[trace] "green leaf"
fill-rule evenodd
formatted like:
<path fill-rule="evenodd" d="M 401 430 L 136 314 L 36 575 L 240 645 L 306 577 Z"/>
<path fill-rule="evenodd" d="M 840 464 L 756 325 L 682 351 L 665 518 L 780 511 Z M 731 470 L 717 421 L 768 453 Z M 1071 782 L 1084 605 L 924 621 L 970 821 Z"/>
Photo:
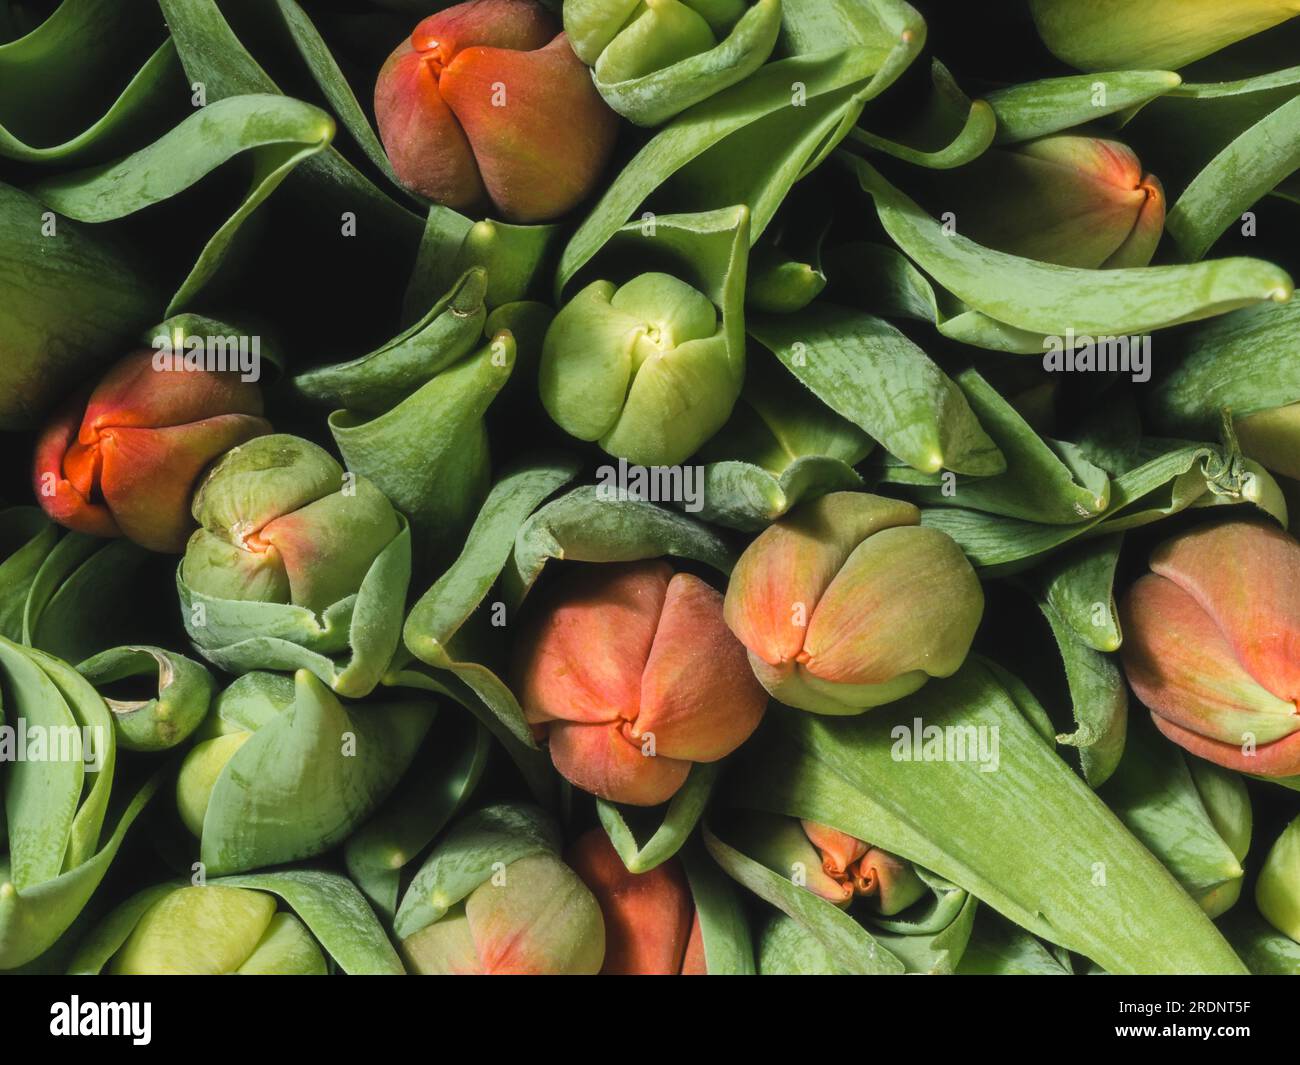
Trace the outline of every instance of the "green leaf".
<path fill-rule="evenodd" d="M 449 670 L 470 687 L 518 741 L 528 747 L 535 747 L 533 737 L 511 688 L 488 665 L 457 657 L 451 642 L 483 603 L 505 568 L 521 527 L 540 504 L 577 474 L 577 464 L 564 458 L 526 464 L 505 473 L 489 493 L 467 537 L 460 556 L 416 603 L 405 622 L 404 638 L 407 648 L 420 660 L 440 670 Z"/>
<path fill-rule="evenodd" d="M 951 500 L 964 507 L 1047 524 L 1075 524 L 1105 512 L 1110 500 L 1110 482 L 1105 471 L 1093 465 L 1070 444 L 1042 439 L 1010 404 L 973 368 L 965 369 L 955 379 L 980 426 L 990 435 L 991 444 L 1004 459 L 1004 471 L 977 479 L 958 479 L 950 486 L 930 470 L 912 470 L 895 463 L 885 465 L 884 478 L 888 483 L 908 486 L 908 494 L 922 502 L 941 505 Z"/>
<path fill-rule="evenodd" d="M 1243 132 L 1217 155 L 1190 183 L 1168 213 L 1166 227 L 1187 260 L 1201 259 L 1219 238 L 1247 209 L 1300 168 L 1300 94 Z"/>
<path fill-rule="evenodd" d="M 962 887 L 1028 931 L 1090 957 L 1110 972 L 1240 973 L 1244 968 L 1193 900 L 1054 753 L 979 659 L 971 658 L 953 678 L 934 680 L 887 712 L 835 719 L 794 712 L 774 712 L 770 729 L 745 748 L 731 779 L 744 805 L 825 823 L 908 859 Z M 895 760 L 900 743 L 910 754 L 907 733 L 896 734 L 896 722 L 910 726 L 998 729 L 999 769 L 988 773 L 978 760 Z"/>
<path fill-rule="evenodd" d="M 839 415 L 857 425 L 903 461 L 929 473 L 945 468 L 978 476 L 994 474 L 1005 468 L 1004 460 L 955 384 L 910 340 L 879 318 L 824 302 L 817 302 L 792 315 L 753 315 L 747 325 L 754 338 L 773 351 L 790 372 Z"/>
<path fill-rule="evenodd" d="M 1154 70 L 1121 70 L 1102 73 L 1041 79 L 992 91 L 985 97 L 996 113 L 998 145 L 1019 143 L 1086 124 L 1109 115 L 1134 111 L 1154 99 L 1177 89 L 1182 83 L 1182 77 L 1170 71 Z"/>
<path fill-rule="evenodd" d="M 195 113 L 151 145 L 136 152 L 119 162 L 54 178 L 31 187 L 32 194 L 57 211 L 80 221 L 103 222 L 121 218 L 179 194 L 237 154 L 249 153 L 254 174 L 250 190 L 234 213 L 209 240 L 193 268 L 172 299 L 168 315 L 183 309 L 216 272 L 239 228 L 297 165 L 329 146 L 335 129 L 331 117 L 315 107 L 283 96 L 255 95 L 222 99 Z"/>
<path fill-rule="evenodd" d="M 389 702 L 347 709 L 310 672 L 298 671 L 292 704 L 272 715 L 230 757 L 215 780 L 203 819 L 200 857 L 210 874 L 234 873 L 314 856 L 342 841 L 379 807 L 408 767 L 432 722 L 434 706 L 426 699 Z M 216 712 L 237 731 L 247 731 L 223 702 L 219 700 Z"/>
<path fill-rule="evenodd" d="M 680 851 L 700 927 L 708 975 L 755 975 L 754 950 L 747 917 L 742 901 L 731 880 L 725 876 L 701 844 L 699 837 L 695 837 Z"/>
<path fill-rule="evenodd" d="M 1183 322 L 1197 320 L 1267 300 L 1282 303 L 1290 299 L 1295 286 L 1284 270 L 1258 259 L 1236 258 L 1186 265 L 1104 270 L 1083 270 L 1034 261 L 987 249 L 958 234 L 947 234 L 942 226 L 861 159 L 841 154 L 874 200 L 882 225 L 899 246 L 941 285 L 972 307 L 1015 328 L 1063 338 L 1071 329 L 1076 336 L 1136 336 Z"/>
<path fill-rule="evenodd" d="M 629 872 L 639 874 L 647 872 L 668 860 L 680 850 L 694 829 L 708 802 L 721 767 L 719 763 L 694 763 L 685 782 L 668 804 L 661 821 L 645 844 L 639 843 L 619 806 L 607 800 L 597 799 L 597 814 L 610 840 Z"/>
<path fill-rule="evenodd" d="M 542 507 L 528 518 L 518 531 L 511 560 L 504 575 L 504 595 L 509 609 L 517 608 L 550 559 L 593 562 L 632 561 L 670 555 L 703 562 L 723 574 L 729 573 L 734 560 L 734 552 L 715 532 L 690 518 L 641 500 L 601 499 L 597 486 L 581 486 Z"/>

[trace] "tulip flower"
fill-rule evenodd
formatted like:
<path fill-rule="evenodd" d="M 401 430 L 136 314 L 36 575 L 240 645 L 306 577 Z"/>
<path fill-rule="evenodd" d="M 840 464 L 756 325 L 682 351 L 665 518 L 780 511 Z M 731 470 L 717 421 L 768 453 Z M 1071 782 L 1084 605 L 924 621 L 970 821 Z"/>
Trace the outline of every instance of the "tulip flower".
<path fill-rule="evenodd" d="M 391 505 L 366 478 L 346 476 L 336 461 L 320 447 L 296 437 L 275 434 L 224 455 L 194 496 L 193 514 L 202 527 L 191 537 L 181 568 L 189 588 L 219 598 L 258 602 L 289 603 L 319 612 L 356 591 L 375 559 L 400 531 L 399 520 Z"/>
<path fill-rule="evenodd" d="M 775 872 L 788 877 L 818 896 L 842 908 L 850 905 L 856 897 L 869 899 L 874 910 L 882 916 L 893 916 L 910 906 L 925 894 L 925 886 L 907 861 L 837 829 L 806 819 L 799 820 L 774 814 L 751 813 L 737 823 L 739 848 Z"/>
<path fill-rule="evenodd" d="M 988 247 L 1014 255 L 1070 267 L 1089 268 L 1139 267 L 1148 265 L 1162 236 L 1165 218 L 1165 196 L 1159 179 L 1144 171 L 1135 153 L 1122 142 L 1063 133 L 1011 147 L 991 149 L 969 167 L 930 175 L 931 192 L 926 200 L 939 216 L 952 212 L 957 232 Z"/>
<path fill-rule="evenodd" d="M 192 535 L 179 569 L 178 584 L 187 631 L 205 657 L 227 671 L 308 668 L 342 695 L 359 698 L 374 688 L 398 645 L 410 567 L 410 534 L 404 520 L 368 478 L 345 471 L 323 448 L 297 437 L 272 434 L 228 452 L 212 469 L 195 494 L 192 513 L 202 527 Z M 323 657 L 350 650 L 347 665 Z"/>
<path fill-rule="evenodd" d="M 600 906 L 580 877 L 558 856 L 558 833 L 552 821 L 538 809 L 501 803 L 468 816 L 438 844 L 412 882 L 393 925 L 409 968 L 419 975 L 594 975 L 600 971 L 605 951 L 605 932 Z"/>
<path fill-rule="evenodd" d="M 293 869 L 190 884 L 166 883 L 149 887 L 126 899 L 79 939 L 67 972 L 72 975 L 324 975 L 336 968 L 348 974 L 399 975 L 404 970 L 385 932 L 356 886 L 344 877 L 319 869 Z"/>
<path fill-rule="evenodd" d="M 564 27 L 578 57 L 591 68 L 596 87 L 612 108 L 640 125 L 655 125 L 749 76 L 763 63 L 774 48 L 780 27 L 780 0 L 760 0 L 752 6 L 741 0 L 566 0 L 563 7 Z"/>
<path fill-rule="evenodd" d="M 138 920 L 122 948 L 112 957 L 107 970 L 111 975 L 327 975 L 326 962 L 318 945 L 302 922 L 291 913 L 277 912 L 275 897 L 263 892 L 227 886 L 179 887 L 152 904 Z"/>
<path fill-rule="evenodd" d="M 546 411 L 563 430 L 582 440 L 597 441 L 606 452 L 641 465 L 675 465 L 690 456 L 726 422 L 741 390 L 743 370 L 732 354 L 716 306 L 702 293 L 674 276 L 647 272 L 620 286 L 607 281 L 593 281 L 559 311 L 545 335 L 538 383 Z"/>
<path fill-rule="evenodd" d="M 598 901 L 604 919 L 606 948 L 601 975 L 704 975 L 706 970 L 700 928 L 685 875 L 679 860 L 675 857 L 640 875 L 629 872 L 602 828 L 594 828 L 577 839 L 567 859 Z"/>
<path fill-rule="evenodd" d="M 1296 818 L 1284 830 L 1272 847 L 1261 869 L 1256 886 L 1256 900 L 1259 911 L 1273 927 L 1300 944 L 1300 818 Z"/>
<path fill-rule="evenodd" d="M 1192 753 L 1227 768 L 1267 776 L 1300 774 L 1300 656 L 1300 544 L 1280 529 L 1255 521 L 1233 521 L 1194 529 L 1161 545 L 1151 556 L 1151 571 L 1132 586 L 1123 602 L 1121 616 L 1125 637 L 1121 652 L 1129 682 L 1163 734 Z"/>
<path fill-rule="evenodd" d="M 955 542 L 943 532 L 919 525 L 920 513 L 912 504 L 864 493 L 836 492 L 800 506 L 762 532 L 744 552 L 732 573 L 724 604 L 725 620 L 747 650 L 755 675 L 772 696 L 788 705 L 823 714 L 855 714 L 913 693 L 931 677 L 951 676 L 964 662 L 983 612 L 983 592 L 971 566 Z"/>
<path fill-rule="evenodd" d="M 176 803 L 182 822 L 200 842 L 202 861 L 210 874 L 230 873 L 315 856 L 343 840 L 378 808 L 407 770 L 432 722 L 434 707 L 428 700 L 417 698 L 346 706 L 309 671 L 301 670 L 294 676 L 254 672 L 240 677 L 223 692 L 181 764 L 176 781 Z"/>
<path fill-rule="evenodd" d="M 516 648 L 517 689 L 528 722 L 545 730 L 554 767 L 574 785 L 610 801 L 649 806 L 668 800 L 683 785 L 693 762 L 714 762 L 731 753 L 752 734 L 763 714 L 767 699 L 746 665 L 744 651 L 722 622 L 722 596 L 697 576 L 674 572 L 662 560 L 588 566 L 564 575 L 533 614 Z"/>
<path fill-rule="evenodd" d="M 590 195 L 612 151 L 618 128 L 617 115 L 603 102 L 553 16 L 537 0 L 469 0 L 428 16 L 393 53 L 382 68 L 375 90 L 375 109 L 381 139 L 398 178 L 411 190 L 457 210 L 493 209 L 511 223 L 539 223 L 560 217 Z"/>
<path fill-rule="evenodd" d="M 153 551 L 180 553 L 193 526 L 188 510 L 194 486 L 206 466 L 228 449 L 272 430 L 263 417 L 260 389 L 234 372 L 183 368 L 155 369 L 152 351 L 139 351 L 119 361 L 85 399 L 74 400 L 52 419 L 38 439 L 33 478 L 36 498 L 51 518 L 74 530 L 105 537 L 124 536 Z"/>
<path fill-rule="evenodd" d="M 1095 71 L 1123 69 L 1176 69 L 1300 14 L 1300 0 L 1146 0 L 1141 5 L 1122 0 L 1031 0 L 1031 14 L 1044 41 L 1055 56 L 1082 70 Z"/>

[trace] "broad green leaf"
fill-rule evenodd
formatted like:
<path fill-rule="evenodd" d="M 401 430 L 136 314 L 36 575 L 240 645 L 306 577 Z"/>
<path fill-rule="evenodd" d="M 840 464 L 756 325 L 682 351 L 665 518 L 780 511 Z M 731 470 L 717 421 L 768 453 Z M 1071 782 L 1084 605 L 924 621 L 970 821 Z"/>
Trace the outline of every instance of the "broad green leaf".
<path fill-rule="evenodd" d="M 250 153 L 254 175 L 248 194 L 234 213 L 209 240 L 190 273 L 173 297 L 168 314 L 179 312 L 214 275 L 240 226 L 302 161 L 327 148 L 334 134 L 334 123 L 327 114 L 307 104 L 286 97 L 259 95 L 221 99 L 189 117 L 153 144 L 116 163 L 52 178 L 33 186 L 31 192 L 46 205 L 76 220 L 99 223 L 125 217 L 183 192 L 220 165 L 242 153 Z"/>
<path fill-rule="evenodd" d="M 730 779 L 744 805 L 822 822 L 900 855 L 962 887 L 1028 931 L 1087 956 L 1112 973 L 1239 973 L 1242 965 L 1193 900 L 1041 738 L 979 659 L 970 659 L 954 677 L 933 681 L 889 710 L 836 720 L 793 711 L 770 714 L 774 726 L 746 747 Z M 978 759 L 896 760 L 900 743 L 910 753 L 902 723 L 912 728 L 997 729 L 999 769 L 990 773 Z"/>
<path fill-rule="evenodd" d="M 1226 229 L 1241 217 L 1242 213 L 1300 168 L 1300 94 L 1242 133 L 1207 165 L 1186 188 L 1168 213 L 1166 224 L 1184 257 L 1190 260 L 1201 259 Z"/>
<path fill-rule="evenodd" d="M 1070 129 L 1116 113 L 1129 112 L 1179 87 L 1183 80 L 1177 73 L 1159 70 L 1120 70 L 1094 74 L 1043 79 L 994 90 L 984 97 L 994 110 L 997 121 L 996 144 L 1014 144 Z"/>
<path fill-rule="evenodd" d="M 905 486 L 920 501 L 940 506 L 950 501 L 960 506 L 1048 524 L 1076 524 L 1106 511 L 1110 497 L 1110 482 L 1105 472 L 1092 464 L 1068 443 L 1043 440 L 1021 416 L 974 368 L 965 369 L 955 379 L 977 420 L 1005 460 L 1005 471 L 977 479 L 957 479 L 950 484 L 929 470 L 914 470 L 895 463 L 885 465 L 885 481 Z"/>
<path fill-rule="evenodd" d="M 839 415 L 858 426 L 909 465 L 930 473 L 944 468 L 985 477 L 1005 469 L 1001 454 L 980 424 L 960 390 L 919 348 L 882 319 L 828 303 L 817 301 L 804 310 L 792 315 L 754 315 L 747 325 L 752 336 L 775 353 L 789 371 Z"/>
<path fill-rule="evenodd" d="M 700 927 L 708 975 L 755 975 L 754 952 L 747 914 L 742 899 L 732 883 L 707 853 L 699 838 L 695 837 L 680 851 Z"/>
<path fill-rule="evenodd" d="M 550 502 L 531 515 L 519 529 L 510 561 L 504 575 L 504 591 L 508 609 L 518 608 L 550 559 L 593 562 L 632 561 L 669 555 L 699 561 L 726 575 L 735 561 L 731 548 L 713 530 L 689 517 L 643 501 L 628 499 L 601 499 L 597 486 L 581 486 Z"/>
<path fill-rule="evenodd" d="M 490 491 L 468 535 L 459 557 L 418 601 L 407 618 L 404 629 L 405 645 L 418 659 L 438 669 L 450 671 L 468 685 L 522 745 L 536 746 L 514 694 L 489 665 L 459 657 L 453 646 L 454 637 L 481 606 L 506 567 L 521 527 L 542 502 L 577 475 L 577 464 L 564 458 L 527 464 L 506 472 Z"/>
<path fill-rule="evenodd" d="M 1283 269 L 1258 259 L 1236 258 L 1186 265 L 1104 270 L 1083 270 L 1034 261 L 984 248 L 958 233 L 952 234 L 862 160 L 841 155 L 857 175 L 865 191 L 873 197 L 882 225 L 899 246 L 941 285 L 975 309 L 1016 328 L 1063 338 L 1071 329 L 1076 337 L 1139 335 L 1183 322 L 1209 317 L 1267 300 L 1281 303 L 1290 299 L 1295 285 Z"/>

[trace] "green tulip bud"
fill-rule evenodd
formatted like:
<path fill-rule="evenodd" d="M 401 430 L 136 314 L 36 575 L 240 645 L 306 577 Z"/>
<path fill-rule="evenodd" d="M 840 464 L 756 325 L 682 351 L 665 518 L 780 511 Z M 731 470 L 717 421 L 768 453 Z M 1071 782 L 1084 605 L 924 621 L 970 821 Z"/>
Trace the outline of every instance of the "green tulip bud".
<path fill-rule="evenodd" d="M 597 441 L 608 453 L 642 465 L 674 465 L 686 459 L 724 424 L 739 394 L 742 375 L 730 353 L 716 306 L 702 293 L 679 279 L 663 273 L 645 273 L 620 287 L 604 280 L 591 283 L 560 310 L 548 331 L 543 346 L 539 383 L 543 403 L 555 422 L 578 439 Z"/>
<path fill-rule="evenodd" d="M 180 887 L 162 897 L 145 911 L 123 945 L 109 963 L 108 971 L 114 975 L 326 975 L 325 957 L 304 924 L 291 913 L 276 912 L 275 897 L 257 890 L 215 886 Z"/>
<path fill-rule="evenodd" d="M 1272 847 L 1261 869 L 1256 886 L 1256 901 L 1259 911 L 1273 927 L 1300 944 L 1300 817 L 1287 826 Z"/>
<path fill-rule="evenodd" d="M 441 840 L 414 878 L 395 918 L 394 929 L 409 967 L 418 974 L 541 975 L 595 975 L 601 970 L 605 952 L 605 927 L 599 903 L 577 874 L 558 857 L 559 832 L 549 817 L 532 807 L 500 803 L 467 816 Z"/>
<path fill-rule="evenodd" d="M 193 500 L 193 515 L 202 527 L 191 537 L 182 565 L 182 578 L 192 591 L 220 599 L 291 604 L 319 612 L 357 591 L 375 559 L 400 531 L 399 520 L 390 503 L 368 479 L 347 473 L 323 448 L 291 435 L 264 436 L 227 452 L 203 481 Z"/>
<path fill-rule="evenodd" d="M 639 125 L 655 125 L 751 75 L 773 51 L 781 24 L 780 0 L 759 0 L 751 6 L 742 0 L 564 0 L 563 17 L 566 34 L 578 58 L 592 68 L 596 88 L 613 109 Z"/>

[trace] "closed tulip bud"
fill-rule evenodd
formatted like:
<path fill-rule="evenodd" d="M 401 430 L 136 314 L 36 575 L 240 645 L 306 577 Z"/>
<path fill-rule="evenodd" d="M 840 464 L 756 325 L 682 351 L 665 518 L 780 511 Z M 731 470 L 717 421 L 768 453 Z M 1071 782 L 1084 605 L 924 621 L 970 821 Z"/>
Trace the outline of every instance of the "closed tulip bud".
<path fill-rule="evenodd" d="M 744 552 L 731 575 L 724 606 L 726 622 L 748 650 L 750 663 L 761 684 L 779 701 L 811 712 L 840 715 L 858 713 L 915 692 L 931 677 L 951 676 L 964 661 L 983 613 L 983 592 L 973 569 L 955 542 L 941 531 L 919 525 L 920 512 L 909 503 L 863 493 L 832 493 L 799 507 L 761 533 Z"/>
<path fill-rule="evenodd" d="M 293 913 L 277 912 L 275 897 L 265 892 L 216 885 L 200 887 L 179 887 L 149 905 L 107 967 L 112 975 L 326 975 L 327 967 L 323 953 L 306 927 Z"/>
<path fill-rule="evenodd" d="M 507 864 L 473 890 L 441 918 L 402 940 L 403 953 L 414 972 L 423 975 L 594 975 L 601 970 L 605 941 L 601 910 L 587 885 L 557 857 L 546 853 L 530 855 Z"/>
<path fill-rule="evenodd" d="M 1176 69 L 1300 14 L 1300 0 L 1150 0 L 1138 5 L 1125 0 L 1031 0 L 1031 14 L 1044 41 L 1055 56 L 1082 70 L 1153 69 Z"/>
<path fill-rule="evenodd" d="M 960 172 L 934 174 L 930 205 L 937 213 L 953 213 L 957 232 L 991 248 L 1018 256 L 1075 268 L 1143 267 L 1149 264 L 1161 239 L 1165 218 L 1165 196 L 1159 179 L 1144 172 L 1136 154 L 1123 143 L 1088 136 L 1056 135 L 1012 147 L 992 149 Z"/>
<path fill-rule="evenodd" d="M 539 387 L 545 409 L 559 426 L 580 440 L 597 441 L 606 452 L 641 465 L 675 465 L 690 456 L 727 421 L 740 391 L 744 369 L 730 350 L 716 307 L 704 294 L 674 276 L 647 272 L 619 287 L 608 281 L 593 281 L 559 311 L 546 334 L 541 358 Z"/>
<path fill-rule="evenodd" d="M 605 956 L 602 975 L 684 975 L 690 939 L 700 940 L 690 891 L 680 863 L 675 857 L 642 874 L 630 873 L 602 828 L 592 829 L 579 838 L 570 852 L 569 863 L 592 892 L 600 906 L 605 928 Z"/>
<path fill-rule="evenodd" d="M 545 728 L 555 769 L 578 787 L 611 801 L 650 806 L 669 799 L 684 783 L 693 762 L 714 762 L 728 755 L 751 735 L 763 715 L 767 699 L 745 662 L 744 650 L 723 624 L 721 595 L 698 577 L 672 571 L 663 561 L 590 565 L 565 575 L 532 616 L 515 654 L 520 697 L 528 722 Z"/>
<path fill-rule="evenodd" d="M 1300 480 L 1300 403 L 1292 403 L 1260 411 L 1234 419 L 1234 426 L 1242 452 L 1268 469 L 1289 478 Z"/>
<path fill-rule="evenodd" d="M 436 13 L 423 20 L 387 60 L 376 83 L 375 106 L 380 135 L 398 178 L 412 190 L 457 210 L 493 209 L 511 223 L 547 222 L 568 212 L 591 192 L 612 151 L 619 119 L 601 99 L 554 17 L 536 0 L 471 0 Z"/>
<path fill-rule="evenodd" d="M 1125 638 L 1121 651 L 1128 680 L 1163 734 L 1192 753 L 1229 769 L 1269 776 L 1300 774 L 1300 655 L 1300 544 L 1278 528 L 1252 521 L 1234 521 L 1195 529 L 1166 542 L 1153 553 L 1150 572 L 1134 584 L 1123 601 L 1121 615 Z"/>
<path fill-rule="evenodd" d="M 189 511 L 192 491 L 205 467 L 229 448 L 272 431 L 262 416 L 262 398 L 257 384 L 241 380 L 237 372 L 182 368 L 155 369 L 153 351 L 139 351 L 119 361 L 84 400 L 75 400 L 54 417 L 38 440 L 33 478 L 36 498 L 54 520 L 76 531 L 107 537 L 124 536 L 151 550 L 180 553 L 193 526 Z"/>
<path fill-rule="evenodd" d="M 1261 869 L 1256 887 L 1256 900 L 1259 911 L 1276 929 L 1300 944 L 1300 817 L 1287 826 L 1272 847 Z"/>
<path fill-rule="evenodd" d="M 202 526 L 190 539 L 182 565 L 182 578 L 190 590 L 220 599 L 289 604 L 319 612 L 355 593 L 378 555 L 400 531 L 399 518 L 390 503 L 368 479 L 348 473 L 320 446 L 290 435 L 271 435 L 229 451 L 206 477 L 194 497 L 193 516 Z"/>

